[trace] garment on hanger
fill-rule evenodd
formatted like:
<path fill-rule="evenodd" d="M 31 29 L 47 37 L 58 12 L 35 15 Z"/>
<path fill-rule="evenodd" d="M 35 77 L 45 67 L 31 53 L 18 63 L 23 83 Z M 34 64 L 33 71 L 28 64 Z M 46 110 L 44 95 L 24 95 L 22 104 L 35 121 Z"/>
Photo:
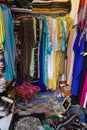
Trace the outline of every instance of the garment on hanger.
<path fill-rule="evenodd" d="M 34 69 L 33 75 L 31 79 L 33 81 L 37 81 L 39 79 L 40 75 L 39 61 L 39 53 L 40 39 L 40 20 L 36 18 L 34 19 L 33 17 L 34 23 L 35 21 L 34 27 L 34 31 L 35 43 L 35 47 L 33 49 L 34 56 L 33 59 L 34 62 L 33 67 L 34 65 L 33 71 Z M 32 56 L 31 55 L 31 57 L 32 57 Z M 32 66 L 32 65 L 31 64 L 31 66 Z M 32 71 L 32 70 L 31 69 L 31 71 Z"/>
<path fill-rule="evenodd" d="M 84 82 L 81 95 L 80 104 L 83 108 L 83 106 L 85 101 L 87 90 L 87 70 L 86 72 Z"/>
<path fill-rule="evenodd" d="M 84 51 L 86 36 L 86 34 L 82 35 L 83 34 L 82 31 L 79 31 L 77 34 L 73 48 L 75 56 L 74 57 L 74 63 L 73 70 L 72 83 L 71 92 L 72 94 L 77 96 L 78 94 L 79 86 L 81 78 L 81 73 L 84 60 L 84 58 L 82 54 Z"/>
<path fill-rule="evenodd" d="M 0 4 L 2 11 L 4 23 L 5 33 L 4 44 L 4 48 L 5 52 L 4 50 L 5 63 L 5 67 L 6 81 L 11 81 L 16 78 L 15 65 L 15 51 L 14 38 L 14 34 L 13 25 L 12 16 L 10 10 L 7 5 L 0 3 Z"/>
<path fill-rule="evenodd" d="M 77 33 L 77 29 L 76 28 L 72 28 L 70 32 L 70 34 L 67 47 L 67 85 L 68 83 L 71 87 L 72 81 L 72 75 L 73 71 L 74 57 L 74 51 L 73 50 L 74 42 L 76 38 Z"/>
<path fill-rule="evenodd" d="M 33 27 L 33 18 L 31 17 L 29 18 L 25 18 L 21 19 L 20 23 L 20 27 L 18 28 L 20 28 L 19 32 L 20 30 L 19 41 L 20 39 L 21 48 L 20 63 L 21 64 L 20 67 L 20 74 L 21 82 L 28 81 L 30 81 L 30 72 L 29 74 L 30 68 L 31 54 L 32 48 L 36 47 L 35 46 L 34 30 Z"/>
<path fill-rule="evenodd" d="M 80 2 L 78 12 L 78 25 L 81 30 L 83 30 L 86 22 L 87 8 L 87 0 L 80 0 Z"/>
<path fill-rule="evenodd" d="M 78 24 L 78 9 L 80 1 L 81 0 L 71 0 L 71 3 L 72 7 L 69 15 L 74 21 L 74 25 Z"/>
<path fill-rule="evenodd" d="M 0 50 L 4 51 L 4 46 L 5 34 L 4 23 L 2 11 L 1 7 L 0 6 Z"/>
<path fill-rule="evenodd" d="M 83 94 L 84 96 L 86 95 L 82 93 L 86 92 L 84 90 L 86 88 L 85 86 L 83 90 L 83 88 L 83 87 L 85 83 L 86 78 L 87 66 L 87 55 L 83 56 L 84 58 L 84 60 L 81 74 L 81 78 L 79 86 L 78 95 L 78 102 L 80 103 L 80 101 L 83 102 L 81 101 L 82 99 L 84 103 L 84 99 L 81 98 Z M 85 44 L 84 54 L 83 55 L 87 52 L 87 41 Z M 84 104 L 82 103 L 81 103 L 82 106 Z"/>

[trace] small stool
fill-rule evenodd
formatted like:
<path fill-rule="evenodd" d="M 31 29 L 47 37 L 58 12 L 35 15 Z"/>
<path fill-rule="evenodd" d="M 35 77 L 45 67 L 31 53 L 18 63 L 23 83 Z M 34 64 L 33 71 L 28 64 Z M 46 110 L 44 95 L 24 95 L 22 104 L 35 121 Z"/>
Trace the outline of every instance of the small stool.
<path fill-rule="evenodd" d="M 31 97 L 32 97 L 37 94 L 38 91 L 39 93 L 40 89 L 38 86 L 35 86 L 27 82 L 24 82 L 24 83 L 20 85 L 20 86 L 16 88 L 16 97 L 20 97 L 23 98 L 27 103 L 28 101 Z"/>

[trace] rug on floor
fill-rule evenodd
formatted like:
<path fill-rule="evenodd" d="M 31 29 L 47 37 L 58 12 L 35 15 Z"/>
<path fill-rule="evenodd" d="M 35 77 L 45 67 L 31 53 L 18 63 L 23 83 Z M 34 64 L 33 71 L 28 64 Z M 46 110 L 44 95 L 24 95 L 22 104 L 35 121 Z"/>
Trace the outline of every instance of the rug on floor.
<path fill-rule="evenodd" d="M 22 99 L 21 98 L 17 99 L 15 107 L 15 111 L 19 113 L 20 114 L 24 114 L 25 115 L 35 113 L 45 113 L 45 114 L 50 116 L 51 115 L 55 115 L 55 113 L 50 103 L 49 102 L 49 98 L 50 100 L 53 96 L 53 92 L 43 92 L 45 93 L 41 92 L 37 94 L 37 97 L 33 97 L 32 99 L 27 102 L 29 103 L 27 103 Z"/>

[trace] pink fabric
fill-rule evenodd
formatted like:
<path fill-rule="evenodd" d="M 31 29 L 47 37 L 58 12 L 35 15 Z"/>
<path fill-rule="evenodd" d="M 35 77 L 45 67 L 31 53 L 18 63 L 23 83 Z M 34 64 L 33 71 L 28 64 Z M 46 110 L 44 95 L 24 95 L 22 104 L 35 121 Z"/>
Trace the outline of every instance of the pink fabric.
<path fill-rule="evenodd" d="M 82 29 L 83 30 L 85 25 L 87 21 L 86 14 L 87 16 L 87 0 L 81 0 L 79 5 L 78 16 L 78 22 L 80 29 Z"/>
<path fill-rule="evenodd" d="M 73 68 L 74 58 L 74 54 L 73 47 L 76 36 L 77 32 L 76 34 L 77 30 L 74 28 L 70 31 L 70 35 L 68 43 L 67 52 L 67 84 L 71 85 L 72 81 L 72 76 Z"/>
<path fill-rule="evenodd" d="M 81 106 L 85 105 L 84 104 L 85 99 L 87 90 L 87 71 L 86 74 L 85 79 L 83 87 L 82 92 L 80 103 Z"/>

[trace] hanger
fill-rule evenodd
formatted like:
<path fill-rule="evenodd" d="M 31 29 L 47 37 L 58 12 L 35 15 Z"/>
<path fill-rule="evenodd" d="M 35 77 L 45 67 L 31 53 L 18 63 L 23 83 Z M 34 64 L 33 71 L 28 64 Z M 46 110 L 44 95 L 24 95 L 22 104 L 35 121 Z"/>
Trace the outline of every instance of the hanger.
<path fill-rule="evenodd" d="M 29 18 L 32 17 L 30 18 L 34 17 L 30 14 L 24 14 L 26 15 L 21 15 L 17 17 L 17 21 L 18 20 L 25 18 Z"/>

